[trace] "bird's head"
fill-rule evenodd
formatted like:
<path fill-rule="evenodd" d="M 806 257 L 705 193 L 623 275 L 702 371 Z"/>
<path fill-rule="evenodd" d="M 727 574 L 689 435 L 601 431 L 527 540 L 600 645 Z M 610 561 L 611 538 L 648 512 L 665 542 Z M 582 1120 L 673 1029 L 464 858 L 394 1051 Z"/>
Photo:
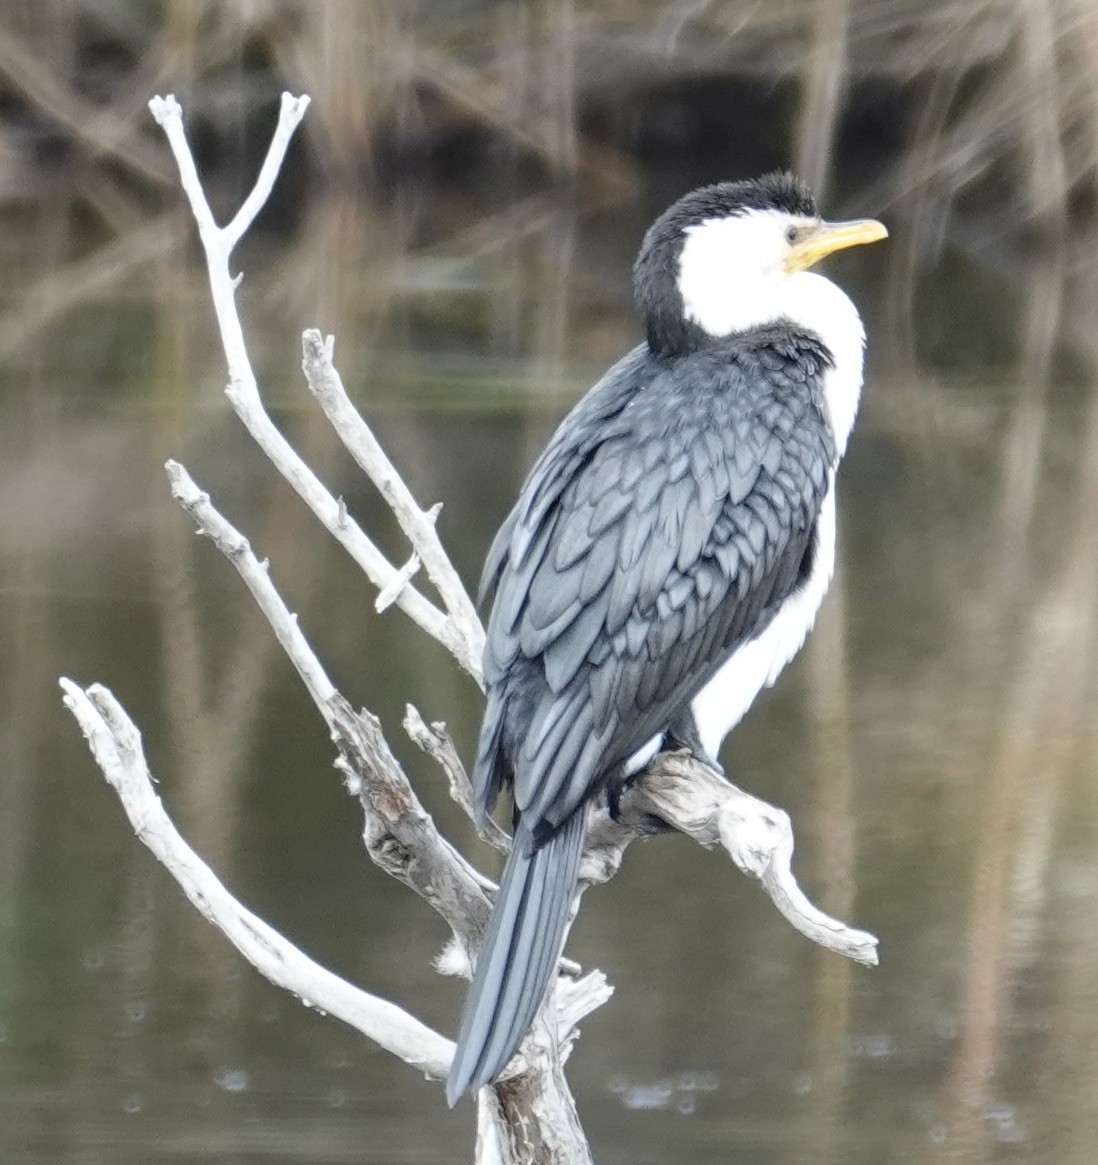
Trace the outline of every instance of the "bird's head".
<path fill-rule="evenodd" d="M 809 187 L 791 174 L 776 171 L 761 178 L 706 186 L 685 195 L 664 212 L 647 231 L 634 267 L 634 295 L 646 321 L 649 343 L 655 352 L 671 355 L 696 349 L 709 339 L 756 327 L 781 318 L 804 278 L 804 271 L 837 249 L 885 238 L 888 230 L 874 219 L 832 223 L 822 220 Z"/>

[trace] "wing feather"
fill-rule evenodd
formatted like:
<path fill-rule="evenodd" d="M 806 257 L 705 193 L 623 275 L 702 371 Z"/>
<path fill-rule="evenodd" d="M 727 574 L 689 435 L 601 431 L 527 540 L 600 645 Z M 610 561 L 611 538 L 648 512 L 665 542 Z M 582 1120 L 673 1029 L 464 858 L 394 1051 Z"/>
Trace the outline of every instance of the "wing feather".
<path fill-rule="evenodd" d="M 479 801 L 492 799 L 489 774 L 510 771 L 517 810 L 537 842 L 551 835 L 631 754 L 668 725 L 739 645 L 760 633 L 798 582 L 836 452 L 821 391 L 827 351 L 807 335 L 795 352 L 798 376 L 787 375 L 790 355 L 777 341 L 729 341 L 726 350 L 704 350 L 668 368 L 641 349 L 629 355 L 575 408 L 543 454 L 489 554 L 483 585 L 497 588 L 488 630 L 488 700 L 492 742 L 480 749 L 474 782 Z M 508 751 L 508 765 L 492 762 L 491 749 Z"/>

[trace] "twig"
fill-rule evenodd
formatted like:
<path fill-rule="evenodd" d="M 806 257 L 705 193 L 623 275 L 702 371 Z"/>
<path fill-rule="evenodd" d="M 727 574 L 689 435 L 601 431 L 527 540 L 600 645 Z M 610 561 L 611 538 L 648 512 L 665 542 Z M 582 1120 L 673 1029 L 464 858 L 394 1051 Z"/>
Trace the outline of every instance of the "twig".
<path fill-rule="evenodd" d="M 233 249 L 266 200 L 290 140 L 308 105 L 308 98 L 283 94 L 278 124 L 257 182 L 232 221 L 224 229 L 217 226 L 203 190 L 183 128 L 181 109 L 174 96 L 156 97 L 149 102 L 150 111 L 165 131 L 180 173 L 181 180 L 197 224 L 206 257 L 211 292 L 231 381 L 226 391 L 235 411 L 256 442 L 326 528 L 351 555 L 377 589 L 384 590 L 397 580 L 399 573 L 293 449 L 264 410 L 247 352 L 234 295 L 239 280 L 230 276 L 229 261 Z M 395 602 L 426 632 L 445 646 L 480 683 L 480 658 L 472 654 L 469 642 L 450 617 L 406 580 L 396 594 Z"/>
<path fill-rule="evenodd" d="M 365 710 L 357 713 L 335 688 L 292 614 L 271 582 L 267 566 L 256 558 L 247 540 L 216 509 L 180 463 L 169 461 L 166 467 L 173 496 L 190 515 L 198 527 L 231 562 L 247 586 L 327 724 L 341 754 L 337 764 L 348 778 L 348 790 L 360 800 L 365 818 L 364 836 L 370 857 L 387 872 L 411 887 L 439 912 L 467 951 L 476 947 L 490 907 L 486 889 L 491 887 L 438 831 L 431 817 L 426 813 L 384 737 L 379 721 Z"/>
<path fill-rule="evenodd" d="M 398 571 L 393 580 L 378 592 L 374 602 L 375 610 L 380 614 L 393 604 L 410 579 L 417 573 L 421 565 L 421 561 L 418 555 L 414 553 Z"/>
<path fill-rule="evenodd" d="M 322 708 L 336 693 L 336 689 L 300 629 L 296 615 L 288 610 L 270 579 L 268 563 L 257 560 L 247 539 L 216 510 L 207 493 L 199 489 L 183 465 L 170 459 L 165 466 L 173 497 L 193 519 L 200 533 L 211 539 L 218 550 L 230 560 L 247 586 L 317 706 Z"/>
<path fill-rule="evenodd" d="M 247 960 L 268 979 L 297 996 L 306 1005 L 339 1018 L 387 1050 L 432 1077 L 446 1077 L 455 1045 L 395 1004 L 363 991 L 316 963 L 232 897 L 175 829 L 153 788 L 138 729 L 109 690 L 97 684 L 84 690 L 67 678 L 60 679 L 64 701 L 77 720 L 99 766 L 117 794 L 139 838 L 174 877 L 197 910 L 222 931 Z"/>
<path fill-rule="evenodd" d="M 799 888 L 790 866 L 794 845 L 793 830 L 787 813 L 735 787 L 718 773 L 686 752 L 666 752 L 659 754 L 621 799 L 619 822 L 612 822 L 604 815 L 592 830 L 582 873 L 589 881 L 603 881 L 617 871 L 625 845 L 654 818 L 683 833 L 707 848 L 723 847 L 742 871 L 758 879 L 780 912 L 792 926 L 818 945 L 871 967 L 878 963 L 877 937 L 833 919 L 814 906 Z"/>
<path fill-rule="evenodd" d="M 437 761 L 447 776 L 451 798 L 462 807 L 470 818 L 477 823 L 477 816 L 474 808 L 472 788 L 466 770 L 444 722 L 437 721 L 428 726 L 415 706 L 408 703 L 403 724 L 408 735 L 416 745 Z M 510 838 L 491 818 L 487 818 L 483 826 L 477 824 L 477 832 L 483 840 L 505 854 L 510 851 Z"/>
<path fill-rule="evenodd" d="M 443 600 L 450 617 L 466 641 L 470 658 L 478 664 L 483 654 L 484 632 L 474 605 L 440 541 L 435 524 L 438 507 L 426 512 L 420 509 L 410 491 L 366 423 L 348 398 L 340 377 L 333 364 L 334 336 L 323 339 L 319 330 L 309 329 L 302 334 L 303 368 L 310 389 L 345 446 L 386 500 Z"/>

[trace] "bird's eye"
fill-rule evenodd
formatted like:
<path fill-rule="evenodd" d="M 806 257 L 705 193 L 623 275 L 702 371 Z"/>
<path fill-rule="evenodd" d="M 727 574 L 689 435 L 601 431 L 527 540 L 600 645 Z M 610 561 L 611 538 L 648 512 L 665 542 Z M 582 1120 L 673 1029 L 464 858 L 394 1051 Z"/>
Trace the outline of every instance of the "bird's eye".
<path fill-rule="evenodd" d="M 797 242 L 800 232 L 798 227 L 794 226 L 789 226 L 785 232 L 786 241 L 791 245 L 795 244 Z"/>

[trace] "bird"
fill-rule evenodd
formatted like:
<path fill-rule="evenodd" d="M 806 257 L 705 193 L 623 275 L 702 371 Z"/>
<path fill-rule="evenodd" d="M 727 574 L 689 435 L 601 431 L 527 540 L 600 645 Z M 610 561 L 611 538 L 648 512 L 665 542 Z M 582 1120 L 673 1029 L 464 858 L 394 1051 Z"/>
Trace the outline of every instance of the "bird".
<path fill-rule="evenodd" d="M 472 777 L 477 816 L 483 821 L 503 791 L 511 792 L 512 842 L 466 998 L 446 1092 L 450 1104 L 498 1078 L 530 1027 L 559 962 L 573 904 L 590 808 L 606 798 L 610 806 L 662 747 L 684 747 L 714 766 L 723 739 L 799 650 L 813 623 L 834 569 L 836 533 L 835 476 L 855 420 L 862 386 L 865 333 L 857 308 L 837 284 L 809 268 L 833 251 L 886 238 L 888 229 L 875 220 L 824 222 L 808 185 L 787 171 L 693 189 L 656 218 L 644 236 L 633 269 L 633 290 L 646 338 L 608 370 L 564 419 L 535 464 L 487 553 L 479 601 L 492 594 L 483 661 L 486 701 Z"/>

